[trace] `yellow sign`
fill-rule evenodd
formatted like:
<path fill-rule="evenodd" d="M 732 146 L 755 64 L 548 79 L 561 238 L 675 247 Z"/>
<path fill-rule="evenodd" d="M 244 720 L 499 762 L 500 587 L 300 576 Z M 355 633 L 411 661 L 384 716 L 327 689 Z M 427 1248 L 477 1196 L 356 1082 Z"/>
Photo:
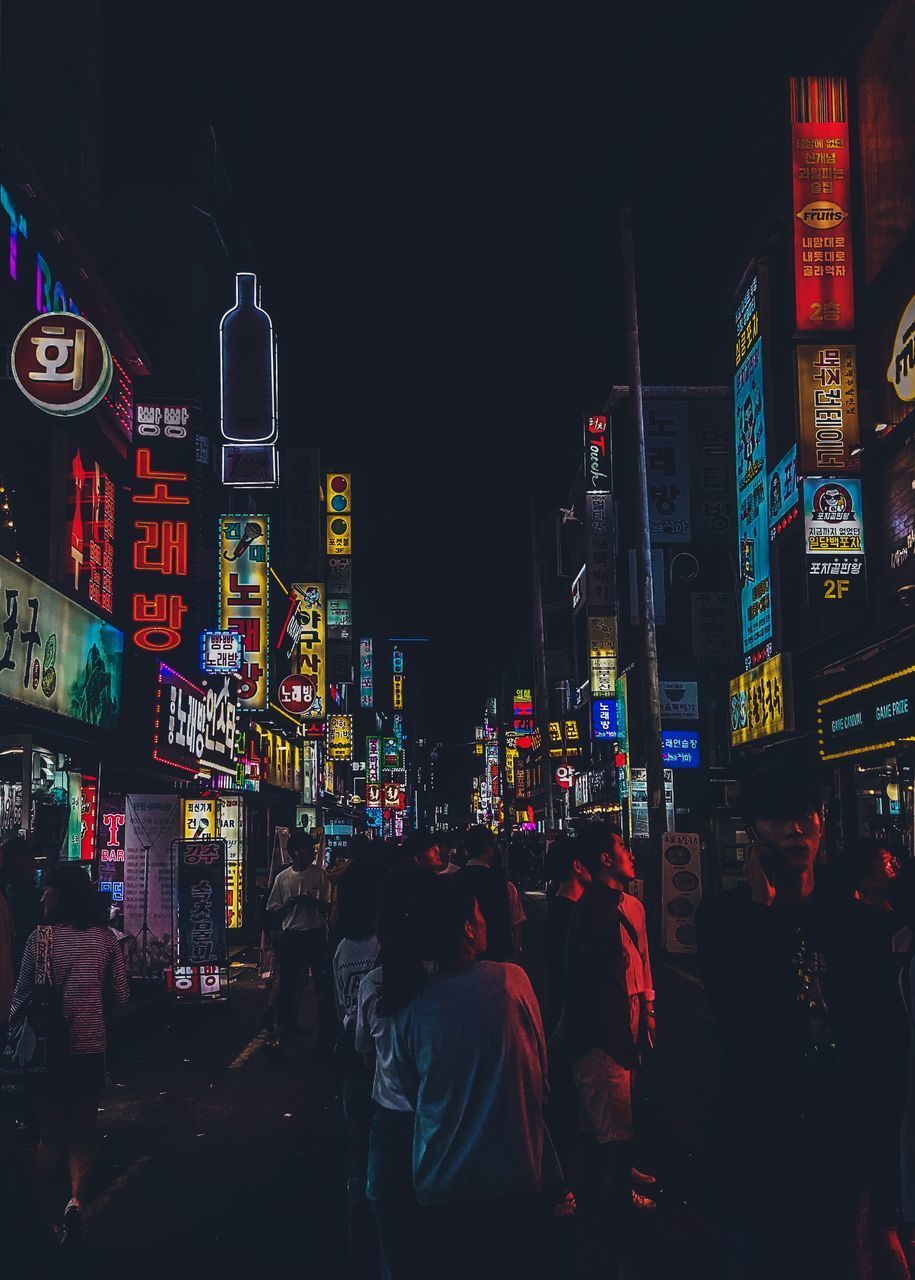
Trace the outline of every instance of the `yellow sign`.
<path fill-rule="evenodd" d="M 730 681 L 730 713 L 731 743 L 735 746 L 775 736 L 793 728 L 793 702 L 790 655 L 777 655 Z"/>
<path fill-rule="evenodd" d="M 319 720 L 324 718 L 326 702 L 326 620 L 324 585 L 295 583 L 292 588 L 293 598 L 296 604 L 297 646 L 297 673 L 309 676 L 315 687 L 315 698 L 308 710 L 301 717 L 306 720 Z"/>
<path fill-rule="evenodd" d="M 328 717 L 326 734 L 327 738 L 328 756 L 330 760 L 347 761 L 352 760 L 353 736 L 353 716 L 342 714 L 333 714 Z"/>
<path fill-rule="evenodd" d="M 327 530 L 326 551 L 329 556 L 352 556 L 352 524 L 350 515 L 337 515 L 329 514 L 327 520 Z"/>
<path fill-rule="evenodd" d="M 342 514 L 349 513 L 352 509 L 351 475 L 347 473 L 326 473 L 326 509 L 329 514 Z"/>
<path fill-rule="evenodd" d="M 261 776 L 263 781 L 272 786 L 301 793 L 303 773 L 302 760 L 302 747 L 299 743 L 291 742 L 284 734 L 265 729 L 257 724 L 252 724 L 255 747 L 261 762 Z"/>
<path fill-rule="evenodd" d="M 403 676 L 396 673 L 393 677 L 393 706 L 394 710 L 403 710 Z"/>
<path fill-rule="evenodd" d="M 235 630 L 242 636 L 243 660 L 239 677 L 238 698 L 240 710 L 265 711 L 268 703 L 269 658 L 268 578 L 269 572 L 269 518 L 263 514 L 250 515 L 232 514 L 220 516 L 220 607 L 219 630 Z"/>
<path fill-rule="evenodd" d="M 200 839 L 208 837 L 212 838 L 217 837 L 216 826 L 216 799 L 199 799 L 195 798 L 183 800 L 183 826 L 185 839 Z"/>
<path fill-rule="evenodd" d="M 243 812 L 242 799 L 239 795 L 218 798 L 217 810 L 218 836 L 226 841 L 227 856 L 226 873 L 226 893 L 227 927 L 231 929 L 242 927 L 243 919 L 243 869 L 242 828 Z"/>
<path fill-rule="evenodd" d="M 615 685 L 617 673 L 617 633 L 615 617 L 608 615 L 593 615 L 588 617 L 588 630 L 590 673 L 590 687 L 592 698 L 613 698 L 615 694 Z"/>

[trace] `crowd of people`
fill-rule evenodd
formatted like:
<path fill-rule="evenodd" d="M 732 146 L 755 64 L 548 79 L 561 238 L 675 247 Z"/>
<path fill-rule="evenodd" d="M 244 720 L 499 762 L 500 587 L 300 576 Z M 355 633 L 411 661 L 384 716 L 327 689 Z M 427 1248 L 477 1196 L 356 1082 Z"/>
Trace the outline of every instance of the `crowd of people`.
<path fill-rule="evenodd" d="M 317 997 L 316 1052 L 331 1061 L 341 1102 L 345 1166 L 346 1242 L 351 1275 L 387 1279 L 576 1275 L 580 1240 L 597 1241 L 601 1275 L 624 1265 L 636 1222 L 656 1209 L 654 1175 L 642 1166 L 636 1081 L 656 1041 L 655 994 L 645 909 L 632 891 L 636 864 L 618 828 L 592 820 L 553 841 L 542 867 L 548 887 L 543 932 L 544 979 L 539 999 L 523 962 L 524 898 L 488 827 L 470 829 L 457 844 L 447 833 L 416 832 L 401 844 L 356 839 L 329 869 L 309 833 L 294 830 L 266 903 L 266 923 L 279 973 L 266 1011 L 268 1055 L 291 1064 L 304 984 L 311 977 Z M 704 900 L 698 926 L 702 980 L 721 1033 L 722 1073 L 707 1163 L 718 1197 L 725 1274 L 745 1280 L 905 1279 L 910 1275 L 903 1224 L 915 1221 L 915 1073 L 908 1061 L 915 1017 L 915 876 L 878 840 L 849 848 L 839 871 L 822 860 L 823 818 L 817 788 L 802 776 L 769 773 L 750 778 L 741 795 L 749 836 L 745 885 Z M 92 1170 L 99 1091 L 105 1086 L 106 1005 L 128 1000 L 124 958 L 84 869 L 66 863 L 46 870 L 39 895 L 28 846 L 19 839 L 5 845 L 0 884 L 0 1022 L 10 1026 L 2 1070 L 31 1059 L 37 1032 L 48 1055 L 29 1081 L 38 1122 L 37 1185 L 63 1247 L 80 1241 L 82 1208 Z M 59 1191 L 61 1173 L 69 1177 L 69 1201 Z"/>

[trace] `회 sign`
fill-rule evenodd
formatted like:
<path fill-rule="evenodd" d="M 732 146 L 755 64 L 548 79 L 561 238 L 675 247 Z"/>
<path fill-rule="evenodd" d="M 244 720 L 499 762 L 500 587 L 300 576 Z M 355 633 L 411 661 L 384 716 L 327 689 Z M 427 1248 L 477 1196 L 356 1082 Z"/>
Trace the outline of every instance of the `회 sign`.
<path fill-rule="evenodd" d="M 112 380 L 113 366 L 109 349 L 100 332 L 84 317 L 67 312 L 55 312 L 36 316 L 21 329 L 14 342 L 11 355 L 12 375 L 18 387 L 32 404 L 47 413 L 57 416 L 73 416 L 89 412 L 104 399 Z"/>

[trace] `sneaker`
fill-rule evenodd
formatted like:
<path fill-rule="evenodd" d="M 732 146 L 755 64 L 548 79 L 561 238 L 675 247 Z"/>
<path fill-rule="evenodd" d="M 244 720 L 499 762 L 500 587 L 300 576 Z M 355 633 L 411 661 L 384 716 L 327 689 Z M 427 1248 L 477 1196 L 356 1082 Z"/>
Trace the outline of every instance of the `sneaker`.
<path fill-rule="evenodd" d="M 656 1184 L 657 1180 L 653 1174 L 643 1172 L 633 1166 L 631 1170 L 631 1181 L 634 1186 L 652 1186 Z"/>
<path fill-rule="evenodd" d="M 82 1242 L 82 1224 L 80 1204 L 72 1199 L 68 1204 L 64 1214 L 63 1225 L 59 1240 L 61 1248 L 76 1249 Z"/>
<path fill-rule="evenodd" d="M 631 1196 L 632 1208 L 636 1211 L 641 1212 L 652 1211 L 656 1209 L 657 1205 L 655 1201 L 633 1190 Z"/>

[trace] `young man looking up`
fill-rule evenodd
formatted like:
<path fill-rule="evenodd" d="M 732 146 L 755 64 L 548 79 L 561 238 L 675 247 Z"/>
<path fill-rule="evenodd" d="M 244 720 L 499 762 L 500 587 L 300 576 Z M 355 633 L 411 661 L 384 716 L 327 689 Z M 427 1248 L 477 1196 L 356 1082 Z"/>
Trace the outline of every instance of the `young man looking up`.
<path fill-rule="evenodd" d="M 547 976 L 547 1016 L 545 1024 L 548 1037 L 554 1031 L 561 1014 L 566 948 L 569 924 L 575 907 L 591 884 L 591 874 L 578 855 L 577 842 L 564 836 L 552 844 L 547 861 L 546 873 L 549 884 L 557 886 L 554 894 L 549 899 L 543 937 Z"/>

